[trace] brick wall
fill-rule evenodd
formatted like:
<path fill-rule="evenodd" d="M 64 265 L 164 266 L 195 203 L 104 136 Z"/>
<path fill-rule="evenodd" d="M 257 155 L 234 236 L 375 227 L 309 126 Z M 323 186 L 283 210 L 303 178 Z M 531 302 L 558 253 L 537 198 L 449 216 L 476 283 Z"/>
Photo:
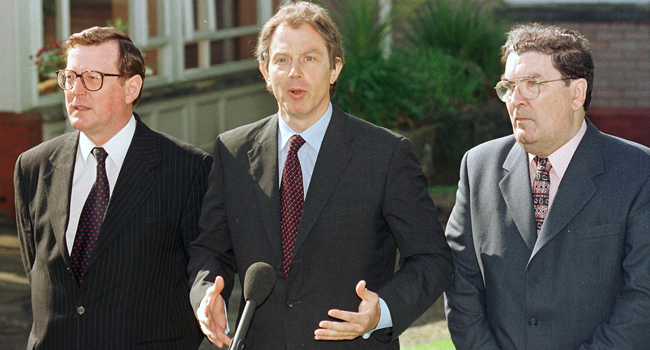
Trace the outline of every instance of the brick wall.
<path fill-rule="evenodd" d="M 0 219 L 14 219 L 15 215 L 14 200 L 13 175 L 14 166 L 17 158 L 21 153 L 42 142 L 42 123 L 41 118 L 37 113 L 17 114 L 0 112 Z"/>
<path fill-rule="evenodd" d="M 597 109 L 650 109 L 650 23 L 609 23 L 605 22 L 593 23 L 560 22 L 556 25 L 577 30 L 586 36 L 592 44 L 595 64 L 595 75 L 592 108 Z"/>

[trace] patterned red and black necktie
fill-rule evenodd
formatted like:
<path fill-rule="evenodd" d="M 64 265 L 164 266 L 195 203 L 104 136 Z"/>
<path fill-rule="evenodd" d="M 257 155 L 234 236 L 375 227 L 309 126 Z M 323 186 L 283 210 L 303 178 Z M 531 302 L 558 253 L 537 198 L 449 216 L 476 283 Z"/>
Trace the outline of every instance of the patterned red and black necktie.
<path fill-rule="evenodd" d="M 540 233 L 543 223 L 548 212 L 550 185 L 550 173 L 551 165 L 547 157 L 536 157 L 535 159 L 537 163 L 537 170 L 534 179 L 532 189 L 533 202 L 536 225 L 537 235 Z"/>
<path fill-rule="evenodd" d="M 285 164 L 283 169 L 280 190 L 281 225 L 283 257 L 283 273 L 288 276 L 291 264 L 291 258 L 294 246 L 302 212 L 304 200 L 303 179 L 301 165 L 297 153 L 306 141 L 299 135 L 293 135 L 289 141 L 289 148 Z"/>
<path fill-rule="evenodd" d="M 100 147 L 95 147 L 92 152 L 97 160 L 96 179 L 84 205 L 81 213 L 77 230 L 70 258 L 71 265 L 79 287 L 81 288 L 85 274 L 92 253 L 97 243 L 98 235 L 110 197 L 110 190 L 106 172 L 105 161 L 108 155 L 106 151 Z"/>

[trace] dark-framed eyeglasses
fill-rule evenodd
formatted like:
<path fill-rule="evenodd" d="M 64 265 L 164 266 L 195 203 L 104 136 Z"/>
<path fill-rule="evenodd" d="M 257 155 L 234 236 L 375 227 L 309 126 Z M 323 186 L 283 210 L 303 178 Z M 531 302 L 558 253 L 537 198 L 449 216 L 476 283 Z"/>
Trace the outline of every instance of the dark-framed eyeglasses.
<path fill-rule="evenodd" d="M 516 81 L 511 81 L 503 80 L 498 82 L 495 87 L 496 92 L 500 100 L 504 102 L 511 102 L 515 87 L 523 98 L 530 100 L 537 98 L 540 93 L 540 85 L 542 84 L 559 81 L 572 80 L 569 78 L 562 78 L 553 80 L 541 81 L 537 81 L 534 79 L 528 78 L 524 78 Z"/>
<path fill-rule="evenodd" d="M 83 85 L 88 91 L 98 91 L 103 87 L 104 77 L 119 77 L 123 75 L 119 74 L 112 74 L 95 71 L 85 71 L 79 74 L 71 70 L 57 70 L 58 85 L 65 90 L 69 90 L 74 88 L 77 78 L 80 77 Z"/>

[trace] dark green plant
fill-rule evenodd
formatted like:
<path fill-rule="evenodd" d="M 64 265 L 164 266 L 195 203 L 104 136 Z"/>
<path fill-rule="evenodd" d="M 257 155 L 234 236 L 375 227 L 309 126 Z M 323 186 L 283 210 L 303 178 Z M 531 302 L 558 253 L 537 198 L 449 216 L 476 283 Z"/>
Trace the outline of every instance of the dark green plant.
<path fill-rule="evenodd" d="M 345 63 L 337 84 L 336 93 L 333 97 L 334 103 L 349 112 L 378 125 L 390 127 L 394 126 L 400 115 L 418 114 L 422 112 L 413 100 L 404 96 L 409 90 L 411 85 L 409 79 L 401 74 L 400 68 L 384 58 L 382 46 L 399 20 L 394 8 L 386 20 L 382 21 L 379 16 L 379 0 L 350 1 L 344 0 L 331 0 L 330 3 L 333 9 L 332 13 L 341 34 L 346 54 Z"/>
<path fill-rule="evenodd" d="M 449 55 L 469 60 L 475 62 L 483 71 L 490 84 L 494 83 L 501 74 L 502 68 L 500 61 L 500 46 L 506 41 L 500 24 L 495 18 L 493 10 L 487 0 L 427 0 L 415 12 L 410 28 L 406 33 L 406 37 L 410 44 L 417 47 L 439 48 Z"/>

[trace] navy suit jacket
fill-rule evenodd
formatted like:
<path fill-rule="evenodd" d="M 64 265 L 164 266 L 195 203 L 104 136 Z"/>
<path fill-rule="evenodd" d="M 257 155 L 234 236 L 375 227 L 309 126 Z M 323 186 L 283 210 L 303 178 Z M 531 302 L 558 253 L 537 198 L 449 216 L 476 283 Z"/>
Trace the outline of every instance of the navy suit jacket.
<path fill-rule="evenodd" d="M 138 118 L 136 130 L 116 183 L 83 284 L 79 289 L 72 273 L 65 235 L 67 226 L 74 165 L 79 135 L 78 131 L 45 142 L 21 155 L 16 164 L 14 181 L 16 194 L 17 224 L 24 265 L 32 288 L 32 305 L 34 320 L 28 344 L 29 349 L 182 349 L 197 348 L 202 337 L 189 302 L 189 285 L 186 269 L 191 241 L 198 236 L 198 219 L 212 159 L 208 154 L 148 128 Z"/>
<path fill-rule="evenodd" d="M 451 256 L 422 172 L 410 140 L 351 116 L 335 107 L 319 153 L 305 201 L 292 258 L 292 265 L 288 278 L 281 272 L 282 252 L 279 200 L 277 115 L 220 135 L 216 141 L 214 154 L 215 160 L 200 222 L 201 236 L 193 243 L 190 265 L 191 277 L 195 278 L 191 296 L 195 309 L 217 275 L 225 277 L 224 299 L 228 300 L 232 289 L 234 274 L 238 272 L 241 283 L 250 264 L 263 261 L 275 268 L 277 282 L 268 299 L 256 309 L 246 340 L 246 349 L 399 349 L 397 337 L 438 298 L 450 282 L 452 271 Z M 327 311 L 334 308 L 357 311 L 360 302 L 354 287 L 362 279 L 367 282 L 367 288 L 384 299 L 391 312 L 393 328 L 374 332 L 369 340 L 358 338 L 352 341 L 314 341 L 314 334 L 319 322 L 328 318 Z M 400 252 L 401 269 L 395 272 L 397 248 Z"/>
<path fill-rule="evenodd" d="M 453 253 L 456 270 L 455 280 L 447 292 L 448 324 L 454 343 L 458 349 L 647 349 L 650 345 L 650 198 L 650 158 L 648 148 L 601 133 L 588 121 L 588 128 L 564 175 L 540 234 L 536 236 L 527 154 L 512 136 L 490 141 L 467 152 L 463 160 L 456 203 L 447 227 L 446 234 Z"/>

